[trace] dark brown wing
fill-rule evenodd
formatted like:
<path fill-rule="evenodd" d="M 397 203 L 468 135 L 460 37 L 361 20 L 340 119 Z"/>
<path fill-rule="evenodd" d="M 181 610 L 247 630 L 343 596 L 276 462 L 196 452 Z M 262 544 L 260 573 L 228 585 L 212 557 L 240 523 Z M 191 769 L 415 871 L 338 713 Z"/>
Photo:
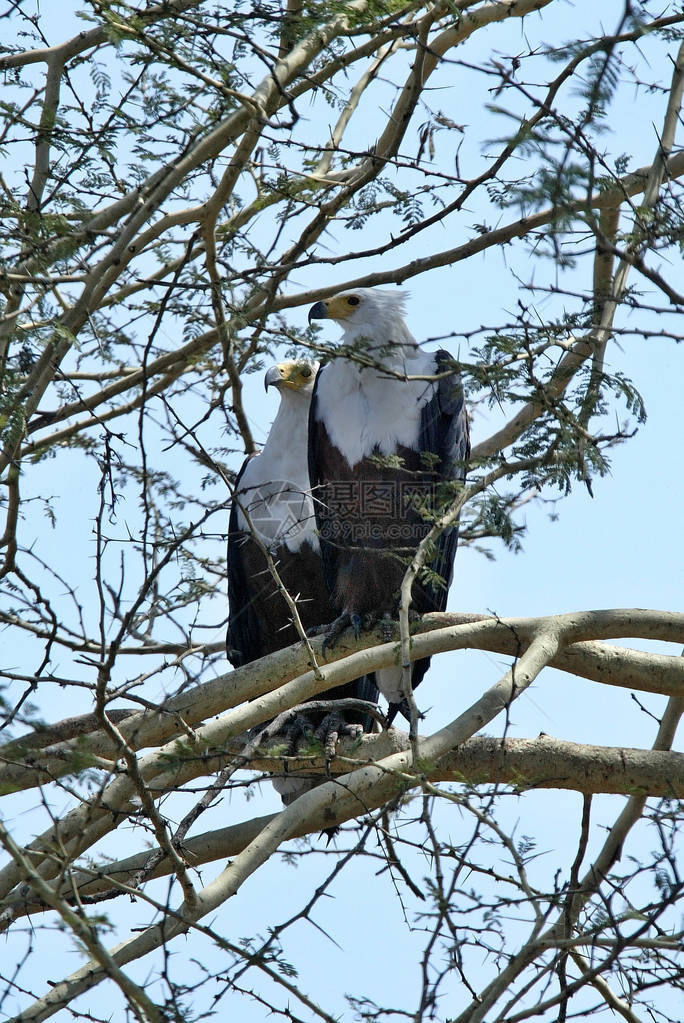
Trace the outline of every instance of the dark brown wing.
<path fill-rule="evenodd" d="M 434 475 L 436 486 L 435 512 L 444 513 L 455 496 L 455 490 L 449 483 L 464 483 L 470 451 L 469 427 L 460 372 L 456 371 L 438 381 L 433 398 L 422 409 L 419 449 L 435 457 Z M 436 555 L 430 564 L 431 570 L 443 581 L 443 585 L 427 582 L 416 586 L 414 590 L 414 607 L 421 612 L 445 610 L 458 542 L 458 523 L 443 531 L 436 543 Z M 436 373 L 446 373 L 453 365 L 453 360 L 447 351 L 440 350 L 435 355 Z"/>
<path fill-rule="evenodd" d="M 234 497 L 230 510 L 227 543 L 227 574 L 229 613 L 226 643 L 228 659 L 234 667 L 239 667 L 262 655 L 254 652 L 261 649 L 262 639 L 260 632 L 260 625 L 252 598 L 246 562 L 246 545 L 250 543 L 249 535 L 238 527 L 238 504 Z M 238 494 L 242 477 L 252 455 L 244 461 L 236 480 L 234 494 Z"/>

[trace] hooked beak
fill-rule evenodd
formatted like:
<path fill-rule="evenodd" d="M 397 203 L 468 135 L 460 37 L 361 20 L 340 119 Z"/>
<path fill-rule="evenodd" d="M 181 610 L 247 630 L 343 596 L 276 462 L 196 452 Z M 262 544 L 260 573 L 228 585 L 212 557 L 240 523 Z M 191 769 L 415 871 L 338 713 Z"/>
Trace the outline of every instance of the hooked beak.
<path fill-rule="evenodd" d="M 308 321 L 310 322 L 315 319 L 328 318 L 329 315 L 326 303 L 323 301 L 317 301 L 310 309 L 308 315 Z"/>
<path fill-rule="evenodd" d="M 277 386 L 282 382 L 282 378 L 279 367 L 277 365 L 270 368 L 265 375 L 264 380 L 264 388 L 267 393 L 269 386 Z"/>

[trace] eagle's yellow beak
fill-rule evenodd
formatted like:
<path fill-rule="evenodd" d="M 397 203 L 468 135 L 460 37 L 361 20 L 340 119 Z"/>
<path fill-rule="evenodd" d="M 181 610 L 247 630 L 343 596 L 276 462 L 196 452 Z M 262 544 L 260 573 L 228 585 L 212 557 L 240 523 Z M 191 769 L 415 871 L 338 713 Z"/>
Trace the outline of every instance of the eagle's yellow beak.
<path fill-rule="evenodd" d="M 315 319 L 329 318 L 339 321 L 344 321 L 356 311 L 362 300 L 360 296 L 352 292 L 346 292 L 315 303 L 311 308 L 308 315 L 309 322 Z"/>

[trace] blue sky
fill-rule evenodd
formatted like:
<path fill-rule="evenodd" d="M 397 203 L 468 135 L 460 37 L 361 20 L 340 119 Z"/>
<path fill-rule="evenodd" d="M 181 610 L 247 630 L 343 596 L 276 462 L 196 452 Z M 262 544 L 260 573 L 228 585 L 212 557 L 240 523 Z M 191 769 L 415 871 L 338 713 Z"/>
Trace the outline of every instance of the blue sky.
<path fill-rule="evenodd" d="M 680 450 L 684 429 L 681 356 L 673 341 L 627 339 L 610 346 L 607 366 L 630 374 L 645 399 L 648 418 L 635 437 L 613 451 L 611 474 L 595 482 L 593 500 L 581 485 L 555 507 L 532 503 L 524 508 L 523 552 L 515 556 L 493 543 L 493 562 L 466 548 L 459 551 L 449 603 L 450 609 L 520 616 L 612 607 L 681 608 L 684 585 L 681 551 L 684 497 Z M 358 857 L 315 910 L 314 919 L 335 938 L 328 942 L 309 924 L 299 923 L 292 930 L 293 957 L 306 948 L 303 988 L 344 1014 L 343 992 L 366 993 L 382 1004 L 413 1006 L 421 935 L 407 928 L 401 902 L 387 873 L 376 876 L 382 862 Z M 520 281 L 545 279 L 551 268 L 516 244 L 410 280 L 407 321 L 418 340 L 462 333 L 509 318 L 521 294 Z M 460 157 L 463 174 L 477 174 L 487 162 L 481 146 L 501 130 L 484 111 L 489 81 L 474 85 L 456 61 L 478 62 L 495 49 L 512 53 L 577 32 L 578 19 L 616 25 L 621 3 L 596 6 L 560 2 L 542 16 L 498 26 L 458 51 L 431 91 L 431 103 L 467 127 Z M 649 747 L 656 727 L 625 690 L 615 690 L 549 670 L 513 707 L 508 734 L 532 737 L 540 732 L 580 742 Z M 335 863 L 333 852 L 305 860 L 298 870 L 278 857 L 248 881 L 240 893 L 208 922 L 233 939 L 261 931 L 293 914 Z M 59 518 L 52 542 L 66 561 L 80 560 L 86 593 L 92 579 L 92 539 L 82 507 L 95 508 L 95 468 L 69 454 L 66 489 L 64 463 L 44 463 L 26 483 L 26 496 L 58 493 Z M 424 728 L 434 730 L 464 708 L 507 668 L 505 658 L 474 652 L 445 655 L 436 660 L 418 693 L 420 707 L 428 712 Z M 544 854 L 534 868 L 548 884 L 559 858 L 569 860 L 582 804 L 578 796 L 538 793 L 506 799 L 501 816 L 521 834 L 533 834 Z M 662 114 L 662 98 L 627 89 L 617 105 L 605 145 L 613 154 L 629 152 L 632 169 L 653 158 Z M 481 213 L 474 208 L 382 261 L 358 261 L 351 273 L 343 266 L 302 271 L 287 287 L 291 290 L 342 283 L 350 276 L 392 266 L 464 240 Z M 240 795 L 228 796 L 201 821 L 201 830 L 278 808 L 278 799 L 269 784 L 248 803 Z M 263 439 L 276 412 L 276 394 L 264 395 L 261 372 L 246 381 L 245 399 L 256 440 Z M 264 1007 L 232 994 L 219 1003 L 219 1012 L 231 1012 L 244 1023 L 263 1020 Z M 49 932 L 35 938 L 49 953 L 49 977 L 79 965 L 80 955 L 59 953 Z M 191 950 L 182 939 L 171 949 L 217 969 L 222 955 L 194 937 Z M 5 804 L 20 832 L 33 833 L 38 819 L 21 796 Z M 441 826 L 456 838 L 472 825 L 456 807 L 440 810 Z M 587 289 L 592 266 L 587 258 L 559 281 L 566 290 Z M 110 1010 L 112 994 L 105 984 L 78 1003 L 104 1016 Z M 334 255 L 359 242 L 356 232 L 339 228 L 329 232 L 325 242 Z M 54 41 L 84 27 L 80 21 L 70 26 L 71 10 L 62 5 L 54 26 Z M 54 718 L 85 708 L 69 706 L 65 692 L 57 689 L 45 705 Z M 624 802 L 614 796 L 596 799 L 596 820 L 608 822 Z M 478 411 L 472 422 L 473 440 L 478 443 L 500 423 Z M 568 300 L 556 295 L 536 302 L 540 318 L 558 315 Z M 681 257 L 672 251 L 662 255 L 662 268 L 674 283 L 681 280 Z M 150 914 L 139 904 L 118 909 L 116 919 L 140 925 Z M 127 855 L 137 836 L 123 827 L 108 854 Z M 46 521 L 36 513 L 23 528 L 25 541 L 45 535 Z M 658 61 L 654 40 L 643 42 L 643 73 Z M 352 136 L 359 145 L 375 130 L 371 121 L 360 118 Z M 457 1012 L 461 994 L 454 985 L 446 985 L 453 1003 L 442 1006 L 444 1018 Z M 438 137 L 438 157 L 452 168 L 453 147 Z M 665 700 L 644 695 L 639 698 L 653 714 L 661 713 Z M 362 243 L 378 244 L 384 237 L 371 220 Z M 304 329 L 305 306 L 288 313 L 288 324 Z M 136 520 L 136 510 L 120 511 L 119 527 Z M 146 978 L 151 965 L 146 961 L 132 970 L 138 979 Z M 334 342 L 336 327 L 327 322 L 321 337 Z M 205 883 L 222 867 L 218 863 L 201 871 Z M 189 800 L 179 798 L 172 810 L 178 820 Z M 450 344 L 466 357 L 466 342 L 456 336 Z M 327 130 L 310 112 L 312 135 Z M 17 959 L 24 938 L 9 938 Z M 489 731 L 500 735 L 502 722 L 496 721 Z M 411 861 L 420 877 L 420 856 Z M 65 801 L 61 794 L 53 803 L 58 810 Z M 484 212 L 490 222 L 496 214 L 490 207 Z M 602 834 L 591 837 L 595 849 Z"/>

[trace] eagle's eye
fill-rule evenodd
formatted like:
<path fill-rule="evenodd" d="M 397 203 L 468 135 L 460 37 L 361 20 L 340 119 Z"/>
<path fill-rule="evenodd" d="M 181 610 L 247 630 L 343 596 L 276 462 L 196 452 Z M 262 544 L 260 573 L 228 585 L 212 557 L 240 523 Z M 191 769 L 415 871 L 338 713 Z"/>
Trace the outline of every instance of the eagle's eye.
<path fill-rule="evenodd" d="M 347 304 L 351 306 L 356 306 L 359 304 L 360 300 L 358 296 L 352 295 L 347 298 Z"/>
<path fill-rule="evenodd" d="M 310 367 L 306 366 L 301 368 L 301 373 L 304 378 L 308 378 L 312 375 L 312 371 Z"/>

